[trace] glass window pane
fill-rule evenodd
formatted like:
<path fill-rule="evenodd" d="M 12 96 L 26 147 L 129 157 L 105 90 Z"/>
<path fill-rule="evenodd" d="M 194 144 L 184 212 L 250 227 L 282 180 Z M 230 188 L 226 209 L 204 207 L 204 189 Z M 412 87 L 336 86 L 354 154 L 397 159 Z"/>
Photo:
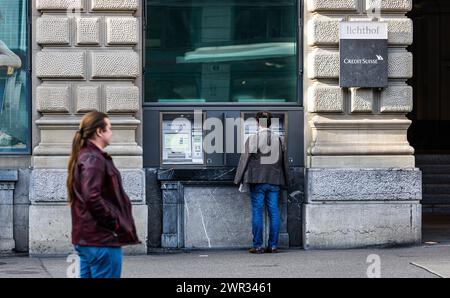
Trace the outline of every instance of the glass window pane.
<path fill-rule="evenodd" d="M 145 102 L 232 102 L 236 103 L 259 102 L 297 102 L 297 49 L 297 5 L 295 0 L 249 0 L 243 1 L 221 0 L 147 0 L 147 8 Z"/>
<path fill-rule="evenodd" d="M 0 153 L 6 153 L 27 152 L 29 141 L 28 83 L 29 79 L 27 54 L 28 56 L 27 4 L 27 0 L 16 0 L 12 1 L 0 1 Z"/>

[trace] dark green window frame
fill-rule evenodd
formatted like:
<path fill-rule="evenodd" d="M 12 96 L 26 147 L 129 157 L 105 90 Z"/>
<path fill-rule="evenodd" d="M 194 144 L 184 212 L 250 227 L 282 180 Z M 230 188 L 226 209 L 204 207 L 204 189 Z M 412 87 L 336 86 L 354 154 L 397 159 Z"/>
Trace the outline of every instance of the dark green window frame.
<path fill-rule="evenodd" d="M 19 9 L 24 13 L 20 15 L 20 21 L 17 25 L 18 32 L 25 32 L 20 41 L 27 47 L 23 51 L 16 48 L 9 49 L 21 58 L 21 67 L 17 69 L 3 67 L 2 73 L 5 83 L 1 89 L 4 94 L 0 94 L 3 103 L 3 112 L 8 114 L 11 130 L 8 134 L 12 132 L 14 124 L 18 131 L 23 131 L 15 136 L 11 135 L 11 146 L 0 146 L 0 156 L 9 156 L 30 155 L 32 143 L 31 132 L 32 123 L 31 116 L 31 36 L 31 2 L 27 0 L 20 0 L 20 2 L 16 0 L 8 2 L 20 5 Z M 13 99 L 18 100 L 17 98 L 4 98 L 5 91 L 7 88 L 6 84 L 12 84 L 8 77 L 13 70 L 16 84 L 15 91 L 16 89 L 15 97 L 19 91 L 20 96 L 18 106 L 16 112 L 22 112 L 23 123 L 14 122 L 13 120 L 17 120 L 11 111 L 11 106 L 13 103 Z M 0 21 L 6 24 L 6 18 L 9 12 L 3 11 Z M 0 127 L 1 133 L 6 133 L 2 127 Z M 18 88 L 19 82 L 24 87 Z M 24 146 L 17 146 L 23 143 Z M 9 111 L 4 110 L 9 107 Z M 18 128 L 21 123 L 22 127 Z M 10 47 L 5 43 L 6 47 Z M 20 133 L 20 141 L 18 135 Z"/>

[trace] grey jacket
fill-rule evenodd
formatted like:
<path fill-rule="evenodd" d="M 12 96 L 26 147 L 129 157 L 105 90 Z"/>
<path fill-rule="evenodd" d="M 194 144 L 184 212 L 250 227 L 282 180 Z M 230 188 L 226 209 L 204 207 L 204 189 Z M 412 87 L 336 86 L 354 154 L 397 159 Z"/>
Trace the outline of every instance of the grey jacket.
<path fill-rule="evenodd" d="M 284 139 L 266 128 L 261 130 L 256 134 L 250 136 L 246 141 L 244 151 L 241 155 L 234 181 L 235 184 L 243 183 L 266 183 L 283 186 L 289 186 L 289 168 L 286 144 Z"/>

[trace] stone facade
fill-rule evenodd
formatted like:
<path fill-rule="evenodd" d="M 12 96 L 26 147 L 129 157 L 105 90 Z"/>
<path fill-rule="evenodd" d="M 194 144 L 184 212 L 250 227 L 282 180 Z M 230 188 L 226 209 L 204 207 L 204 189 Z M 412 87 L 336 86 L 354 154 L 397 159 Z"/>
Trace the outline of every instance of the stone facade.
<path fill-rule="evenodd" d="M 404 115 L 412 110 L 412 88 L 406 84 L 406 80 L 412 77 L 412 55 L 405 48 L 412 43 L 413 22 L 404 15 L 412 8 L 412 0 L 395 1 L 382 0 L 380 20 L 388 23 L 388 42 L 389 46 L 388 65 L 389 86 L 383 90 L 355 88 L 343 89 L 339 87 L 339 22 L 344 19 L 351 21 L 372 21 L 366 10 L 366 0 L 341 1 L 308 0 L 305 4 L 305 58 L 306 75 L 304 80 L 305 96 L 305 127 L 309 128 L 305 137 L 305 145 L 307 149 L 307 178 L 306 203 L 304 207 L 304 248 L 340 248 L 419 243 L 421 239 L 421 172 L 415 168 L 414 149 L 408 144 L 407 131 L 411 123 Z"/>
<path fill-rule="evenodd" d="M 70 153 L 72 139 L 83 115 L 94 109 L 108 113 L 115 131 L 112 144 L 106 150 L 113 155 L 115 163 L 121 171 L 126 189 L 133 203 L 133 209 L 140 239 L 143 244 L 127 248 L 127 253 L 147 253 L 147 206 L 145 202 L 145 175 L 142 162 L 141 133 L 141 103 L 142 93 L 141 83 L 142 73 L 141 10 L 140 1 L 106 0 L 87 1 L 37 0 L 32 2 L 33 28 L 33 116 L 34 130 L 32 164 L 33 169 L 30 181 L 29 240 L 29 252 L 34 255 L 47 254 L 65 254 L 72 250 L 70 243 L 70 217 L 65 182 L 67 175 L 67 164 Z"/>
<path fill-rule="evenodd" d="M 230 184 L 233 174 L 206 169 L 197 175 L 218 176 L 220 181 L 199 186 L 207 178 L 198 176 L 197 183 L 188 184 L 196 177 L 172 178 L 158 168 L 143 169 L 142 128 L 142 66 L 143 62 L 142 23 L 142 0 L 34 0 L 32 6 L 32 153 L 31 160 L 5 157 L 0 160 L 0 168 L 18 168 L 0 174 L 0 252 L 28 251 L 33 255 L 70 253 L 70 216 L 65 185 L 67 163 L 73 137 L 82 115 L 94 109 L 109 113 L 114 129 L 114 143 L 107 148 L 124 177 L 126 190 L 133 202 L 133 211 L 142 245 L 128 247 L 126 253 L 147 253 L 147 248 L 197 248 L 241 247 L 251 245 L 250 218 L 249 200 Z M 407 141 L 407 131 L 412 122 L 404 115 L 412 110 L 412 88 L 405 83 L 413 74 L 413 56 L 405 48 L 413 43 L 413 23 L 405 14 L 412 9 L 412 0 L 382 0 L 381 21 L 388 21 L 389 67 L 389 87 L 383 90 L 339 87 L 339 22 L 346 18 L 351 21 L 370 20 L 364 0 L 303 0 L 303 51 L 304 71 L 303 90 L 306 175 L 303 182 L 303 168 L 293 169 L 299 178 L 292 192 L 281 199 L 282 221 L 280 241 L 281 246 L 302 245 L 307 249 L 323 249 L 415 244 L 421 241 L 421 173 L 415 166 L 414 150 Z M 231 217 L 240 219 L 230 223 Z"/>

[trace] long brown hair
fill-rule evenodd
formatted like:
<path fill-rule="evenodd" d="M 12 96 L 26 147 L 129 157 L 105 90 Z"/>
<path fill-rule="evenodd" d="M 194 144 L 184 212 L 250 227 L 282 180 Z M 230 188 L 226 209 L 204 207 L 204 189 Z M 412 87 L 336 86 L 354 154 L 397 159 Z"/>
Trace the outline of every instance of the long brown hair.
<path fill-rule="evenodd" d="M 80 150 L 84 145 L 86 141 L 94 137 L 97 130 L 99 127 L 102 131 L 106 130 L 106 125 L 105 118 L 108 118 L 108 115 L 104 113 L 96 111 L 92 111 L 84 116 L 80 122 L 79 129 L 76 133 L 73 139 L 72 146 L 72 150 L 68 165 L 68 172 L 67 185 L 69 204 L 72 204 L 74 196 L 73 184 L 74 176 L 75 166 Z"/>

